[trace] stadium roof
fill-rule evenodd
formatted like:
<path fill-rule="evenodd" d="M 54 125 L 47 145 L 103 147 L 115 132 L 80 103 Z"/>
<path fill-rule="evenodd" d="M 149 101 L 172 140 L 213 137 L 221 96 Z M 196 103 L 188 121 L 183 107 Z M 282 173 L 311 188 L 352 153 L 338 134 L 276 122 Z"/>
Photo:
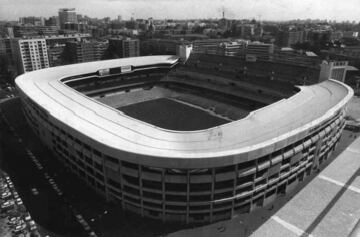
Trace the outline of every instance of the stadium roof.
<path fill-rule="evenodd" d="M 30 72 L 20 76 L 15 80 L 18 87 L 34 101 L 50 113 L 53 117 L 66 124 L 88 137 L 115 149 L 156 157 L 171 157 L 179 159 L 229 156 L 254 151 L 260 148 L 274 149 L 273 143 L 284 141 L 301 133 L 329 118 L 350 100 L 353 94 L 352 89 L 338 81 L 330 80 L 311 86 L 299 86 L 300 90 L 297 94 L 252 112 L 245 118 L 205 130 L 189 131 L 175 131 L 163 129 L 127 116 L 120 111 L 105 105 L 74 90 L 62 83 L 60 79 L 71 76 L 89 73 L 108 68 L 131 65 L 135 66 L 144 65 L 162 64 L 167 63 L 171 65 L 177 62 L 178 58 L 173 56 L 149 56 L 83 63 L 51 68 Z"/>

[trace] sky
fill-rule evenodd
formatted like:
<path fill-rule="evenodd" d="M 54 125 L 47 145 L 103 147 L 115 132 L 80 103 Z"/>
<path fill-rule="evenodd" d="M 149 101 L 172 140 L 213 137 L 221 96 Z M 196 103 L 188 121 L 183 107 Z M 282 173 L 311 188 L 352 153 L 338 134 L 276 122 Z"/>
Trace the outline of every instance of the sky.
<path fill-rule="evenodd" d="M 19 17 L 26 16 L 41 16 L 46 17 L 58 15 L 58 8 L 76 8 L 76 13 L 100 18 L 107 17 L 114 19 L 120 14 L 124 20 L 129 19 L 132 15 L 136 18 L 147 18 L 152 17 L 156 19 L 192 19 L 215 18 L 221 18 L 223 9 L 225 12 L 225 17 L 231 19 L 247 19 L 276 20 L 307 19 L 324 19 L 342 21 L 346 20 L 360 22 L 360 0 L 0 0 L 0 20 L 18 20 Z"/>

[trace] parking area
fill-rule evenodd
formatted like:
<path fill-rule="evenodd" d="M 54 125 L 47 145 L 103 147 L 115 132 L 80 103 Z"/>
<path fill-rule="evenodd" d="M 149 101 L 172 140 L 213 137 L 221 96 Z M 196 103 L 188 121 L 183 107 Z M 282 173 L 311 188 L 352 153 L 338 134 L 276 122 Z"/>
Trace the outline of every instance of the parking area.
<path fill-rule="evenodd" d="M 1 222 L 0 236 L 27 236 L 31 235 L 35 237 L 40 235 L 37 229 L 36 224 L 32 218 L 24 205 L 22 200 L 15 188 L 13 183 L 8 175 L 0 170 L 0 224 Z"/>
<path fill-rule="evenodd" d="M 0 100 L 8 99 L 13 98 L 16 96 L 16 89 L 12 86 L 9 84 L 1 84 L 0 87 Z"/>

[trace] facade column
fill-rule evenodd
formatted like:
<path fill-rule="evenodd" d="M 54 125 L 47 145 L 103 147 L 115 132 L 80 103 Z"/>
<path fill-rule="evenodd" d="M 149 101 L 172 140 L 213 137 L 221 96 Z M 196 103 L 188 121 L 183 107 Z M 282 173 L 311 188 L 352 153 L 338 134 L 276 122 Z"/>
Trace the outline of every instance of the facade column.
<path fill-rule="evenodd" d="M 142 167 L 139 163 L 138 168 L 138 177 L 140 197 L 141 209 L 141 216 L 144 217 L 144 213 L 143 200 L 143 195 L 142 180 Z"/>
<path fill-rule="evenodd" d="M 210 223 L 214 222 L 213 221 L 213 206 L 214 198 L 215 182 L 215 168 L 211 168 L 212 181 L 211 186 L 211 197 L 210 212 Z"/>

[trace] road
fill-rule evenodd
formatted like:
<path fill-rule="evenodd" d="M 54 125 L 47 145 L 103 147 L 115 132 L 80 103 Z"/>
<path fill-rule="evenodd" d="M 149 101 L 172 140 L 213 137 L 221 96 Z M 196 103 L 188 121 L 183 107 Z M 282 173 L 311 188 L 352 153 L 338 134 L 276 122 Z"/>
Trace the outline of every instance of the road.
<path fill-rule="evenodd" d="M 17 189 L 25 204 L 35 221 L 40 225 L 40 233 L 43 235 L 50 234 L 50 236 L 87 236 L 86 232 L 83 231 L 81 227 L 74 218 L 71 210 L 64 201 L 63 197 L 58 195 L 44 176 L 45 170 L 39 170 L 29 155 L 28 151 L 33 151 L 35 159 L 38 156 L 43 156 L 47 153 L 41 152 L 37 156 L 39 149 L 37 145 L 38 142 L 25 123 L 19 108 L 19 99 L 5 101 L 0 107 L 4 113 L 5 119 L 1 118 L 0 129 L 1 129 L 0 142 L 0 168 L 8 173 L 11 177 Z M 35 196 L 31 190 L 35 188 L 39 193 Z"/>

